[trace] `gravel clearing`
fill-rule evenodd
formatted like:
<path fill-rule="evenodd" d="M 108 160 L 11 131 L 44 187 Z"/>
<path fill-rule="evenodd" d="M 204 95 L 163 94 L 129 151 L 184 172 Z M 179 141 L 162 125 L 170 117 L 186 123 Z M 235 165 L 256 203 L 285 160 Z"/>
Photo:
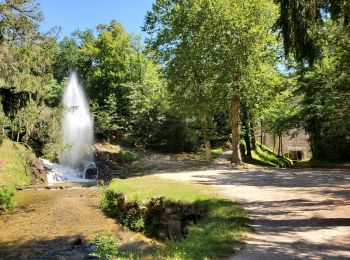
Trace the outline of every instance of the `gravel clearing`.
<path fill-rule="evenodd" d="M 156 175 L 163 178 L 199 183 L 217 188 L 223 196 L 240 202 L 250 214 L 256 232 L 248 236 L 245 246 L 236 254 L 228 259 L 350 259 L 350 170 L 340 169 L 230 169 L 222 163 L 200 171 L 192 171 L 170 172 Z"/>

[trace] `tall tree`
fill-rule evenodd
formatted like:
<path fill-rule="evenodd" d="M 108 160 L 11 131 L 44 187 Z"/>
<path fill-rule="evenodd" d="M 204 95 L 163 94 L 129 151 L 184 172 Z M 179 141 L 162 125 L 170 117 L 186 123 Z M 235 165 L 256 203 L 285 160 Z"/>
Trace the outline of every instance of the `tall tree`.
<path fill-rule="evenodd" d="M 182 1 L 176 0 L 164 1 L 158 0 L 153 6 L 152 11 L 147 14 L 144 30 L 148 32 L 151 36 L 148 40 L 148 46 L 157 56 L 161 64 L 164 64 L 165 74 L 168 80 L 170 91 L 183 109 L 191 112 L 196 111 L 201 124 L 203 140 L 205 149 L 205 155 L 206 161 L 211 162 L 211 148 L 208 123 L 213 101 L 212 90 L 213 82 L 211 67 L 212 63 L 207 57 L 206 52 L 210 51 L 211 42 L 206 41 L 206 28 L 211 16 L 209 8 L 210 1 Z"/>
<path fill-rule="evenodd" d="M 1 59 L 0 68 L 0 95 L 4 113 L 13 119 L 18 111 L 25 106 L 32 99 L 36 100 L 40 102 L 52 83 L 52 76 L 49 74 L 52 55 L 51 49 L 54 44 L 54 39 L 43 35 L 39 31 L 39 23 L 42 18 L 41 13 L 37 5 L 31 0 L 7 0 L 0 3 L 0 55 Z"/>
<path fill-rule="evenodd" d="M 300 62 L 305 61 L 312 65 L 317 57 L 320 57 L 321 51 L 320 47 L 317 42 L 319 37 L 316 35 L 318 25 L 323 23 L 327 16 L 328 13 L 333 20 L 337 20 L 349 29 L 350 21 L 350 2 L 346 0 L 276 0 L 274 1 L 279 4 L 280 10 L 280 16 L 276 23 L 276 26 L 282 33 L 284 41 L 285 55 L 288 56 L 291 52 L 295 54 L 296 60 Z"/>
<path fill-rule="evenodd" d="M 239 118 L 241 101 L 245 101 L 243 93 L 250 94 L 247 90 L 251 87 L 260 85 L 252 84 L 251 79 L 258 78 L 253 74 L 259 75 L 265 59 L 270 60 L 273 53 L 275 38 L 271 31 L 271 29 L 276 13 L 276 9 L 272 2 L 264 0 L 238 1 L 220 0 L 222 1 L 210 1 L 211 16 L 206 29 L 207 39 L 211 44 L 210 52 L 207 52 L 208 60 L 214 61 L 215 81 L 218 86 L 219 92 L 229 98 L 228 102 L 230 106 L 232 141 L 232 162 L 238 164 L 242 162 L 239 146 L 240 135 L 239 128 Z"/>
<path fill-rule="evenodd" d="M 299 85 L 299 89 L 304 96 L 302 104 L 302 121 L 306 130 L 309 132 L 314 159 L 337 161 L 348 161 L 350 158 L 350 135 L 350 112 L 350 90 L 349 86 L 350 80 L 350 72 L 349 68 L 350 52 L 349 46 L 350 42 L 350 35 L 344 32 L 342 27 L 333 22 L 328 21 L 326 25 L 326 34 L 322 43 L 323 49 L 323 57 L 314 64 L 313 69 L 306 72 L 300 75 Z"/>

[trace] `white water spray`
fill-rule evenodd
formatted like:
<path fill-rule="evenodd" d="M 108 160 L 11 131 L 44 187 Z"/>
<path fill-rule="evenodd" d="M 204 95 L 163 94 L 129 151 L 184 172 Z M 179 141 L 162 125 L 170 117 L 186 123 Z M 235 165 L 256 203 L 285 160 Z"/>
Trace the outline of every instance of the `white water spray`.
<path fill-rule="evenodd" d="M 60 155 L 60 162 L 65 165 L 76 167 L 84 160 L 92 161 L 92 155 L 89 151 L 93 141 L 93 122 L 90 113 L 88 104 L 77 77 L 76 73 L 72 73 L 70 77 L 68 85 L 64 93 L 63 102 L 65 109 L 64 115 L 62 121 L 63 142 L 67 149 Z"/>
<path fill-rule="evenodd" d="M 76 73 L 72 73 L 70 77 L 69 82 L 64 93 L 63 102 L 65 110 L 62 120 L 63 143 L 66 148 L 60 156 L 60 161 L 61 165 L 52 163 L 44 162 L 47 167 L 51 169 L 48 175 L 49 183 L 52 183 L 66 181 L 76 181 L 80 178 L 86 178 L 87 168 L 91 171 L 96 171 L 97 176 L 97 170 L 93 162 L 91 149 L 93 141 L 93 121 L 90 114 L 88 103 L 78 80 Z M 90 180 L 92 178 L 91 173 L 89 177 Z"/>

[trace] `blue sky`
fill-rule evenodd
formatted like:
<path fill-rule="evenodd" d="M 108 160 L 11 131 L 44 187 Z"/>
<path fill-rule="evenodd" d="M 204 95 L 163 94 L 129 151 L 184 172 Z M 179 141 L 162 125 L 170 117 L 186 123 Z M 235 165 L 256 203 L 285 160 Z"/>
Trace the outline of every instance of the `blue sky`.
<path fill-rule="evenodd" d="M 69 35 L 77 29 L 83 30 L 89 28 L 94 28 L 96 25 L 109 23 L 113 19 L 121 22 L 129 33 L 135 33 L 144 37 L 145 35 L 141 30 L 147 11 L 151 10 L 152 4 L 155 0 L 69 0 L 37 0 L 36 2 L 40 4 L 45 20 L 42 25 L 42 30 L 46 31 L 55 26 L 61 26 L 61 31 L 60 38 Z"/>

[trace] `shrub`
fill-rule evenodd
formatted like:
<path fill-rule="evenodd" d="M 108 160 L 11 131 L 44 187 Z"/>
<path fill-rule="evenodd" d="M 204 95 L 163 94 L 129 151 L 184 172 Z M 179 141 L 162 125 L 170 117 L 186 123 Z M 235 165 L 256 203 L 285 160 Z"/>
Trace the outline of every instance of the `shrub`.
<path fill-rule="evenodd" d="M 119 153 L 115 154 L 113 154 L 113 159 L 118 162 L 121 163 L 130 163 L 139 160 L 139 159 L 138 155 L 135 154 L 130 152 L 124 151 L 120 151 Z"/>
<path fill-rule="evenodd" d="M 15 202 L 14 195 L 15 197 L 15 190 L 13 187 L 9 187 L 5 186 L 4 187 L 0 187 L 0 207 L 2 207 L 5 211 L 10 210 L 14 208 L 16 203 Z"/>
<path fill-rule="evenodd" d="M 126 203 L 123 214 L 121 218 L 122 219 L 118 219 L 120 223 L 131 230 L 136 231 L 142 231 L 144 228 L 144 224 L 143 215 L 140 207 L 136 201 Z"/>
<path fill-rule="evenodd" d="M 124 208 L 125 202 L 125 198 L 123 194 L 121 193 L 117 193 L 111 190 L 107 189 L 104 194 L 101 201 L 101 207 L 104 213 L 109 217 L 118 219 L 122 217 L 122 212 L 120 209 Z"/>
<path fill-rule="evenodd" d="M 90 256 L 94 256 L 98 258 L 99 259 L 109 260 L 116 259 L 120 260 L 127 259 L 136 259 L 137 257 L 133 254 L 119 251 L 118 240 L 119 239 L 115 236 L 109 236 L 102 234 L 98 234 L 94 240 L 93 243 L 95 243 L 97 246 L 96 250 L 92 253 L 91 252 Z"/>
<path fill-rule="evenodd" d="M 110 217 L 117 219 L 119 223 L 131 230 L 136 231 L 141 231 L 144 227 L 144 223 L 142 211 L 140 205 L 136 201 L 130 202 L 125 202 L 125 198 L 123 194 L 114 192 L 111 190 L 106 190 L 106 191 L 101 201 L 101 207 L 105 214 Z"/>

